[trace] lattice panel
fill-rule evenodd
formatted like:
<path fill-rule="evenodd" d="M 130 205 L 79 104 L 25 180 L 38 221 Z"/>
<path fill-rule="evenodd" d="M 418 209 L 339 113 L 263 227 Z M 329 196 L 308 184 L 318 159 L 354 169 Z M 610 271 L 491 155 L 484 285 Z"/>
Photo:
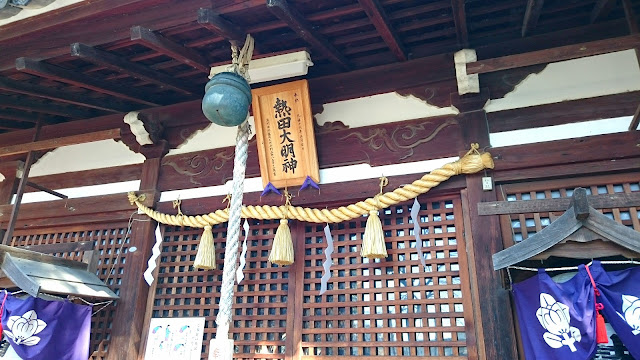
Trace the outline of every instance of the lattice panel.
<path fill-rule="evenodd" d="M 233 323 L 230 330 L 234 339 L 236 359 L 284 359 L 286 334 L 289 278 L 288 268 L 279 267 L 268 262 L 268 255 L 279 221 L 251 221 L 250 234 L 247 241 L 248 247 L 244 281 L 236 286 L 233 313 Z M 202 353 L 202 360 L 208 359 L 209 340 L 215 337 L 215 318 L 217 314 L 220 298 L 226 229 L 226 224 L 214 226 L 213 232 L 216 249 L 217 269 L 209 271 L 195 270 L 191 267 L 197 251 L 197 246 L 202 230 L 176 227 L 165 227 L 163 245 L 157 286 L 154 300 L 153 317 L 206 317 L 205 332 Z"/>
<path fill-rule="evenodd" d="M 382 358 L 401 357 L 405 359 L 420 359 L 427 357 L 454 359 L 466 359 L 469 351 L 466 335 L 472 324 L 465 320 L 465 310 L 471 311 L 462 226 L 460 200 L 424 198 L 419 215 L 421 230 L 420 236 L 427 266 L 423 269 L 419 261 L 410 213 L 411 204 L 398 205 L 385 210 L 381 216 L 389 257 L 372 263 L 360 256 L 361 242 L 366 222 L 364 218 L 332 225 L 335 250 L 333 256 L 332 276 L 325 294 L 319 295 L 320 283 L 323 272 L 324 251 L 326 246 L 322 225 L 307 225 L 305 246 L 301 341 L 303 359 L 364 358 Z"/>
<path fill-rule="evenodd" d="M 512 184 L 501 186 L 500 199 L 509 201 L 522 200 L 549 199 L 553 198 L 570 197 L 573 193 L 573 189 L 579 186 L 585 188 L 590 195 L 605 194 L 615 194 L 640 192 L 640 174 L 636 174 L 603 176 L 576 179 L 567 179 L 521 184 Z M 527 238 L 550 224 L 557 217 L 564 212 L 555 212 L 553 213 L 539 213 L 508 215 L 501 216 L 503 235 L 506 247 L 510 246 Z M 640 232 L 640 207 L 630 208 L 599 209 L 601 212 L 610 218 Z"/>
<path fill-rule="evenodd" d="M 16 230 L 15 234 L 10 245 L 20 247 L 24 246 L 58 244 L 76 242 L 93 242 L 95 251 L 98 251 L 97 275 L 119 296 L 121 280 L 126 272 L 126 260 L 129 242 L 126 223 L 103 225 L 99 227 L 80 229 L 61 229 L 55 232 L 32 232 Z M 101 306 L 96 306 L 93 311 L 99 311 L 92 316 L 91 326 L 91 340 L 90 351 L 92 360 L 105 360 L 108 352 L 115 309 L 115 305 L 110 305 L 101 310 Z M 58 253 L 54 255 L 81 261 L 83 255 L 81 251 L 71 253 Z"/>

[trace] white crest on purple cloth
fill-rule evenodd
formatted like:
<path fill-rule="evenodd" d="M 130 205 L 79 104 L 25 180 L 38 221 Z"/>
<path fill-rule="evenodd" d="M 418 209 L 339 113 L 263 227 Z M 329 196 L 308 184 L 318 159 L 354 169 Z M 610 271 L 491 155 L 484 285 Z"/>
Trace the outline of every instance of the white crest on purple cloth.
<path fill-rule="evenodd" d="M 568 346 L 572 352 L 576 352 L 575 342 L 580 342 L 581 338 L 580 332 L 577 328 L 570 326 L 570 320 L 569 307 L 563 303 L 557 302 L 553 296 L 545 293 L 540 293 L 540 308 L 537 310 L 536 315 L 540 323 L 547 331 L 543 335 L 545 342 L 551 347 L 555 349 L 561 348 L 564 346 Z"/>
<path fill-rule="evenodd" d="M 633 335 L 637 335 L 640 334 L 640 298 L 630 295 L 622 295 L 622 310 L 623 314 L 617 313 L 633 330 L 632 331 Z"/>
<path fill-rule="evenodd" d="M 20 316 L 13 316 L 9 317 L 7 324 L 8 329 L 4 330 L 4 334 L 15 342 L 16 345 L 23 345 L 32 346 L 36 345 L 41 341 L 40 337 L 34 336 L 44 330 L 47 325 L 45 322 L 37 318 L 37 314 L 35 310 L 31 310 Z"/>

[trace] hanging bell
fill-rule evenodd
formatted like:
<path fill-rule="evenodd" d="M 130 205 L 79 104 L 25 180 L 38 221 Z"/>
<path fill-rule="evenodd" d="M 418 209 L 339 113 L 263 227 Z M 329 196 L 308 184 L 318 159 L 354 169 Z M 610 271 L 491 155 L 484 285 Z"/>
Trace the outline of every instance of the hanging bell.
<path fill-rule="evenodd" d="M 202 110 L 205 116 L 212 122 L 218 125 L 229 127 L 237 126 L 241 124 L 246 120 L 250 105 L 252 100 L 251 89 L 247 81 L 241 76 L 235 73 L 229 72 L 222 72 L 214 76 L 205 86 L 205 93 L 202 103 Z"/>

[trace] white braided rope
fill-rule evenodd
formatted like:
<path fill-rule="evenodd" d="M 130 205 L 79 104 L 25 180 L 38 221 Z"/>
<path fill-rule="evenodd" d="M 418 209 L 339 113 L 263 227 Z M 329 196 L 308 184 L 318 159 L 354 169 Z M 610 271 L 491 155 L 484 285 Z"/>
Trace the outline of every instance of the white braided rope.
<path fill-rule="evenodd" d="M 248 154 L 248 143 L 250 132 L 250 124 L 246 121 L 239 126 L 236 141 L 231 200 L 230 199 L 229 216 L 225 252 L 219 309 L 216 319 L 217 328 L 216 333 L 216 339 L 229 339 L 229 329 L 232 317 L 232 308 L 234 297 L 234 286 L 235 276 L 238 264 L 238 252 L 241 223 L 244 184 L 246 165 Z M 234 70 L 248 81 L 248 66 L 253 53 L 254 39 L 248 34 L 245 43 L 239 55 L 236 43 L 231 45 Z"/>
<path fill-rule="evenodd" d="M 228 339 L 228 335 L 232 314 L 232 309 L 234 293 L 233 290 L 237 265 L 241 220 L 241 213 L 246 164 L 248 155 L 249 123 L 246 121 L 238 127 L 238 132 L 236 144 L 233 175 L 233 185 L 229 211 L 229 220 L 227 232 L 222 283 L 221 286 L 221 297 L 219 307 L 219 311 L 216 318 L 217 329 L 216 336 L 217 339 Z"/>

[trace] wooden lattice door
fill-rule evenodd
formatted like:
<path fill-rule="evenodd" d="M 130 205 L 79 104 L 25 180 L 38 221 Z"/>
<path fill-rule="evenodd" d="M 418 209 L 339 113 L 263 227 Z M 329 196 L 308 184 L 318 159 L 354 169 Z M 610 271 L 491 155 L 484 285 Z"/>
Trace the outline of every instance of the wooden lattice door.
<path fill-rule="evenodd" d="M 360 257 L 361 240 L 367 217 L 331 225 L 335 249 L 327 293 L 319 295 L 326 243 L 322 225 L 290 221 L 296 252 L 296 261 L 291 267 L 279 267 L 268 263 L 268 256 L 278 221 L 251 221 L 244 281 L 237 285 L 231 332 L 235 341 L 236 359 L 288 359 L 383 358 L 397 357 L 416 359 L 427 357 L 465 360 L 475 353 L 475 344 L 470 341 L 473 328 L 460 198 L 456 197 L 437 198 L 423 197 L 419 217 L 422 246 L 427 267 L 422 269 L 418 256 L 410 213 L 410 203 L 392 207 L 380 213 L 389 254 L 388 258 L 372 262 Z M 226 233 L 226 223 L 213 229 L 217 255 L 217 270 L 195 271 L 192 266 L 201 229 L 166 227 L 153 310 L 153 317 L 205 316 L 206 320 L 202 359 L 207 359 L 209 340 L 215 335 L 215 317 L 218 307 Z"/>
<path fill-rule="evenodd" d="M 10 245 L 19 247 L 88 242 L 94 242 L 94 251 L 98 251 L 98 259 L 96 271 L 98 276 L 119 296 L 122 276 L 131 276 L 127 271 L 126 261 L 130 243 L 127 223 L 120 222 L 111 224 L 87 225 L 68 227 L 59 227 L 39 230 L 16 230 Z M 106 358 L 110 343 L 114 317 L 116 309 L 115 305 L 95 306 L 91 322 L 91 331 L 90 360 L 102 360 Z M 53 255 L 79 261 L 83 260 L 83 254 L 74 250 L 73 252 L 55 253 Z"/>

